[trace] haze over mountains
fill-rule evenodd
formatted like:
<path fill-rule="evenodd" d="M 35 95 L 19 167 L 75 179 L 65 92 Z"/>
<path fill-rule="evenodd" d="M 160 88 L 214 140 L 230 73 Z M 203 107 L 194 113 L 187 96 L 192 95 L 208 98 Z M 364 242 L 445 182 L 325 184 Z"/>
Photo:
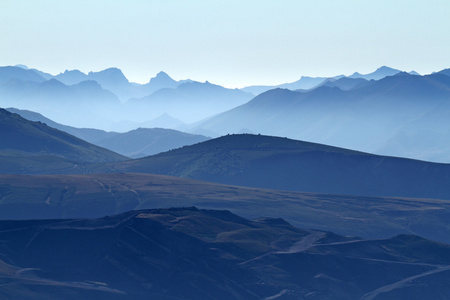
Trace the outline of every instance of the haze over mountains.
<path fill-rule="evenodd" d="M 48 171 L 52 172 L 65 170 L 75 168 L 80 168 L 83 163 L 98 163 L 110 161 L 124 160 L 128 158 L 108 150 L 94 145 L 63 132 L 47 126 L 42 123 L 28 121 L 16 114 L 11 113 L 3 109 L 0 109 L 0 128 L 1 132 L 0 147 L 0 152 L 1 168 L 3 173 L 13 173 L 18 172 L 23 173 L 44 172 Z"/>
<path fill-rule="evenodd" d="M 130 121 L 137 123 L 147 122 L 158 118 L 162 115 L 168 114 L 182 121 L 172 122 L 177 125 L 183 122 L 194 122 L 224 111 L 246 102 L 254 95 L 237 90 L 227 89 L 207 82 L 201 83 L 188 80 L 175 81 L 164 72 L 160 72 L 146 84 L 141 85 L 129 82 L 120 70 L 116 68 L 85 74 L 77 70 L 67 71 L 55 76 L 35 70 L 16 67 L 0 67 L 0 106 L 29 110 L 41 113 L 57 122 L 79 127 L 88 127 L 102 129 L 109 129 L 114 128 L 120 131 L 127 131 L 131 128 L 117 128 L 121 122 Z"/>
<path fill-rule="evenodd" d="M 68 133 L 95 145 L 106 148 L 110 150 L 131 158 L 137 158 L 159 153 L 184 146 L 190 145 L 210 139 L 204 136 L 190 134 L 170 129 L 156 128 L 139 128 L 125 133 L 113 132 L 108 132 L 101 130 L 89 128 L 78 128 L 60 124 L 53 121 L 37 113 L 29 111 L 11 108 L 7 108 L 8 112 L 16 113 L 20 115 L 24 118 L 31 121 L 38 121 L 44 123 L 49 126 Z"/>
<path fill-rule="evenodd" d="M 449 299 L 450 261 L 449 231 L 450 205 L 450 164 L 371 154 L 362 151 L 449 162 L 450 78 L 448 69 L 425 76 L 383 67 L 370 74 L 319 78 L 305 77 L 253 97 L 257 92 L 271 87 L 250 87 L 244 90 L 228 89 L 208 82 L 176 81 L 162 72 L 143 85 L 131 83 L 117 67 L 86 74 L 76 70 L 54 75 L 23 67 L 0 67 L 0 106 L 11 107 L 0 111 L 0 298 L 43 299 L 347 299 Z M 214 139 L 174 130 L 169 127 L 221 136 Z M 69 126 L 74 124 L 91 124 L 91 129 Z M 99 128 L 122 128 L 117 132 Z M 151 128 L 135 128 L 139 123 Z M 166 128 L 153 128 L 164 123 Z"/>
<path fill-rule="evenodd" d="M 247 92 L 260 93 L 251 87 L 240 89 L 228 89 L 207 82 L 203 83 L 187 80 L 176 81 L 164 72 L 160 72 L 146 84 L 130 83 L 119 69 L 113 68 L 86 74 L 76 70 L 53 75 L 36 70 L 17 67 L 0 67 L 0 106 L 25 109 L 41 113 L 59 123 L 81 127 L 112 130 L 121 132 L 144 127 L 160 127 L 209 136 L 219 136 L 230 133 L 258 133 L 314 142 L 372 153 L 439 162 L 450 162 L 450 144 L 448 136 L 450 81 L 447 70 L 423 76 L 413 72 L 407 73 L 387 67 L 382 67 L 371 73 L 364 75 L 356 72 L 348 77 L 341 75 L 330 78 L 320 77 L 304 77 L 293 83 L 265 87 L 264 90 L 272 89 L 253 98 L 253 94 Z M 289 90 L 273 89 L 275 87 L 289 88 Z"/>
<path fill-rule="evenodd" d="M 40 123 L 30 122 L 17 115 L 2 110 L 5 121 L 2 127 L 7 133 L 3 153 L 4 164 L 0 168 L 0 173 L 27 174 L 74 174 L 124 172 L 130 173 L 148 173 L 184 177 L 234 185 L 307 192 L 373 196 L 415 197 L 441 199 L 450 199 L 450 187 L 446 184 L 450 179 L 450 165 L 426 162 L 392 157 L 380 156 L 317 144 L 276 137 L 257 135 L 230 135 L 135 160 L 128 160 L 124 157 L 95 146 Z M 96 143 L 103 143 L 111 149 L 117 148 L 130 152 L 145 148 L 157 150 L 157 139 L 167 140 L 161 144 L 183 143 L 183 137 L 189 138 L 185 143 L 192 142 L 192 137 L 182 133 L 170 132 L 167 136 L 167 130 L 142 129 L 123 134 L 117 134 L 104 138 Z M 52 140 L 60 141 L 60 136 L 81 143 L 82 147 L 64 148 Z M 94 149 L 113 157 L 98 157 L 84 148 Z M 71 161 L 54 163 L 46 155 Z M 94 131 L 93 138 L 112 134 Z M 154 139 L 153 146 L 150 138 L 150 133 Z M 88 134 L 81 129 L 81 134 Z"/>
<path fill-rule="evenodd" d="M 369 80 L 378 80 L 388 76 L 392 76 L 402 71 L 384 66 L 379 68 L 375 71 L 371 73 L 364 75 L 356 72 L 349 76 L 340 75 L 329 78 L 323 77 L 314 77 L 302 76 L 299 80 L 294 82 L 271 86 L 251 86 L 243 88 L 242 90 L 250 92 L 257 95 L 272 89 L 280 88 L 292 90 L 308 90 L 319 86 L 327 82 L 332 82 L 347 78 L 354 79 L 360 79 L 359 82 L 363 82 Z M 416 75 L 420 75 L 417 73 L 413 71 L 409 73 Z"/>
<path fill-rule="evenodd" d="M 395 75 L 386 77 L 377 81 L 373 80 L 359 83 L 347 90 L 325 84 L 311 91 L 292 91 L 284 89 L 271 90 L 259 95 L 246 104 L 197 124 L 196 129 L 200 128 L 218 136 L 228 133 L 239 133 L 243 132 L 256 133 L 287 137 L 373 153 L 442 162 L 450 162 L 448 131 L 450 119 L 450 77 L 440 73 L 424 76 L 410 75 L 406 73 L 399 73 Z"/>

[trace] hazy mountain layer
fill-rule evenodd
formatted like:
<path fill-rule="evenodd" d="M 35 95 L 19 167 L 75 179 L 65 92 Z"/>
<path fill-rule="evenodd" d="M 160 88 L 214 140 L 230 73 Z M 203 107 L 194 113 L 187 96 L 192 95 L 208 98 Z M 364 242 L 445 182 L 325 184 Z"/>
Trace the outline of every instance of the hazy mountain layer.
<path fill-rule="evenodd" d="M 141 128 L 124 133 L 112 132 L 108 132 L 96 129 L 84 128 L 77 128 L 60 124 L 53 121 L 37 113 L 29 111 L 11 108 L 7 108 L 8 111 L 19 114 L 23 117 L 29 120 L 42 122 L 49 126 L 68 133 L 79 138 L 96 145 L 126 156 L 135 158 L 142 157 L 158 153 L 208 140 L 210 138 L 203 136 L 190 134 L 174 130 L 158 128 Z"/>
<path fill-rule="evenodd" d="M 7 221 L 0 222 L 0 238 L 3 244 L 0 250 L 0 272 L 4 281 L 0 294 L 2 298 L 19 297 L 23 299 L 36 299 L 42 297 L 49 299 L 236 299 L 269 299 L 273 297 L 288 299 L 371 299 L 379 297 L 385 299 L 411 299 L 418 294 L 437 299 L 447 299 L 450 295 L 450 289 L 447 283 L 450 278 L 450 246 L 433 242 L 413 235 L 402 235 L 383 240 L 365 240 L 340 236 L 327 232 L 297 229 L 281 219 L 263 218 L 250 221 L 225 211 L 178 208 L 134 211 L 120 215 L 98 219 Z"/>
<path fill-rule="evenodd" d="M 16 114 L 11 113 L 3 109 L 0 109 L 0 129 L 1 133 L 0 146 L 0 158 L 2 162 L 1 168 L 3 173 L 9 173 L 24 172 L 28 169 L 38 168 L 42 173 L 52 169 L 52 164 L 56 169 L 58 162 L 65 161 L 70 164 L 74 165 L 78 162 L 86 163 L 115 161 L 127 159 L 125 157 L 103 148 L 93 145 L 59 130 L 49 127 L 41 122 L 32 122 L 25 119 Z M 27 165 L 27 159 L 34 162 Z"/>
<path fill-rule="evenodd" d="M 282 136 L 368 152 L 442 162 L 450 162 L 450 144 L 446 138 L 450 117 L 450 77 L 442 74 L 436 74 L 424 76 L 415 76 L 403 73 L 377 80 L 359 84 L 348 90 L 332 87 L 322 86 L 310 91 L 297 92 L 281 89 L 271 90 L 256 97 L 248 103 L 200 123 L 194 130 L 201 129 L 210 132 L 215 132 L 219 135 L 246 132 Z M 423 128 L 416 123 L 433 124 Z"/>
<path fill-rule="evenodd" d="M 291 83 L 287 83 L 278 85 L 268 86 L 251 86 L 243 88 L 241 90 L 252 93 L 255 95 L 258 95 L 269 90 L 279 88 L 293 90 L 307 90 L 315 88 L 319 86 L 324 85 L 330 86 L 329 82 L 339 82 L 332 86 L 337 86 L 343 89 L 348 89 L 353 88 L 356 84 L 352 83 L 368 80 L 378 80 L 388 76 L 391 76 L 401 72 L 402 71 L 394 69 L 384 66 L 379 68 L 375 71 L 371 73 L 363 75 L 357 72 L 347 77 L 343 75 L 335 76 L 330 78 L 322 77 L 311 77 L 303 76 L 297 81 Z M 354 81 L 350 79 L 359 79 Z"/>
<path fill-rule="evenodd" d="M 27 70 L 19 67 L 7 66 L 3 66 L 5 67 L 0 67 L 0 84 L 4 84 L 9 82 L 12 79 L 20 79 L 24 81 L 39 82 L 43 82 L 47 80 L 32 70 Z"/>
<path fill-rule="evenodd" d="M 203 83 L 197 82 L 188 82 L 182 84 L 175 88 L 167 88 L 161 89 L 145 97 L 138 99 L 132 99 L 127 102 L 128 109 L 132 110 L 137 117 L 142 119 L 144 114 L 148 112 L 158 115 L 167 112 L 171 115 L 186 122 L 195 122 L 228 110 L 245 103 L 251 99 L 254 95 L 235 89 L 229 89 L 207 82 Z"/>
<path fill-rule="evenodd" d="M 145 85 L 130 83 L 120 70 L 116 68 L 111 68 L 98 72 L 91 72 L 85 74 L 77 70 L 67 71 L 56 76 L 33 70 L 25 70 L 19 67 L 2 67 L 0 71 L 0 107 L 12 107 L 29 110 L 41 113 L 57 122 L 79 127 L 99 128 L 107 130 L 130 131 L 129 126 L 120 127 L 120 123 L 143 123 L 168 115 L 175 117 L 177 123 L 196 122 L 248 102 L 254 95 L 235 89 L 227 89 L 207 82 L 203 83 L 187 80 L 175 81 L 162 71 Z M 167 117 L 156 125 L 160 127 L 167 123 Z"/>
<path fill-rule="evenodd" d="M 133 158 L 138 158 L 155 154 L 190 145 L 208 140 L 210 138 L 200 135 L 195 135 L 174 130 L 158 128 L 139 128 L 134 130 L 101 140 L 95 143 L 98 145 L 124 155 Z"/>
<path fill-rule="evenodd" d="M 115 94 L 102 88 L 99 84 L 94 81 L 84 81 L 75 85 L 68 86 L 55 79 L 41 82 L 27 81 L 20 79 L 14 78 L 3 84 L 0 84 L 0 107 L 12 107 L 34 111 L 41 113 L 60 123 L 73 124 L 77 126 L 88 125 L 94 125 L 100 127 L 107 127 L 110 123 L 114 121 L 122 105 Z"/>
<path fill-rule="evenodd" d="M 111 91 L 117 95 L 122 101 L 126 102 L 128 99 L 136 97 L 142 97 L 150 94 L 161 88 L 176 88 L 180 83 L 174 80 L 164 72 L 159 73 L 146 84 L 137 84 L 129 82 L 120 69 L 114 68 L 110 68 L 105 70 L 97 72 L 90 72 L 86 75 L 78 70 L 67 70 L 63 73 L 57 74 L 54 78 L 68 85 L 78 84 L 83 81 L 89 80 L 93 80 L 99 83 L 103 88 Z"/>
<path fill-rule="evenodd" d="M 361 78 L 367 80 L 379 80 L 384 78 L 388 76 L 392 76 L 402 72 L 399 70 L 384 66 L 382 66 L 375 71 L 371 73 L 367 74 L 364 75 L 357 72 L 354 73 L 347 78 Z"/>
<path fill-rule="evenodd" d="M 303 76 L 298 80 L 291 83 L 286 83 L 278 85 L 269 86 L 259 85 L 245 87 L 240 90 L 251 93 L 254 95 L 258 95 L 269 90 L 280 88 L 288 89 L 293 90 L 306 90 L 314 88 L 318 86 L 324 82 L 327 81 L 327 77 L 311 77 Z M 338 76 L 339 79 L 342 76 Z"/>

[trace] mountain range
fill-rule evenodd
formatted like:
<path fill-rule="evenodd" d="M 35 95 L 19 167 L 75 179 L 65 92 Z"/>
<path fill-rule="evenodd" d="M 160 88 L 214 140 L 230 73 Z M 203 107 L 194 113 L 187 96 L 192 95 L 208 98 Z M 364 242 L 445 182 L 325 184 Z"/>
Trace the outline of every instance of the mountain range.
<path fill-rule="evenodd" d="M 307 90 L 312 89 L 324 84 L 326 82 L 332 82 L 340 80 L 353 79 L 360 79 L 360 82 L 371 80 L 379 80 L 385 77 L 394 75 L 402 71 L 384 66 L 382 66 L 375 71 L 371 73 L 364 75 L 356 72 L 349 76 L 340 75 L 328 78 L 326 77 L 313 77 L 303 76 L 297 81 L 290 83 L 286 83 L 278 85 L 268 86 L 251 86 L 243 88 L 242 90 L 258 95 L 269 90 L 279 88 L 293 90 Z M 409 74 L 416 75 L 420 75 L 413 71 Z"/>
<path fill-rule="evenodd" d="M 439 162 L 450 162 L 450 145 L 447 141 L 450 114 L 450 77 L 439 73 L 423 76 L 410 75 L 406 73 L 399 73 L 382 79 L 362 82 L 347 90 L 343 90 L 335 86 L 330 87 L 325 84 L 311 91 L 294 91 L 283 89 L 274 89 L 259 95 L 247 103 L 197 124 L 192 130 L 203 130 L 218 136 L 229 133 L 257 133 L 286 137 L 385 155 L 406 157 Z"/>
<path fill-rule="evenodd" d="M 1 169 L 2 173 L 23 173 L 27 174 L 36 172 L 40 173 L 55 172 L 82 172 L 82 166 L 89 163 L 98 163 L 111 161 L 124 160 L 128 158 L 106 149 L 91 144 L 66 133 L 50 127 L 40 122 L 32 122 L 25 119 L 16 114 L 0 109 L 0 128 L 1 132 L 0 147 L 0 153 Z"/>
<path fill-rule="evenodd" d="M 341 236 L 328 232 L 295 228 L 282 219 L 260 218 L 251 221 L 224 211 L 189 208 L 175 208 L 133 211 L 119 215 L 96 219 L 0 221 L 0 273 L 3 281 L 0 296 L 4 298 L 39 299 L 207 299 L 416 299 L 420 298 L 447 299 L 450 295 L 448 283 L 450 276 L 450 246 L 434 242 L 412 235 L 400 235 L 381 240 L 369 240 Z"/>
<path fill-rule="evenodd" d="M 450 178 L 450 165 L 376 155 L 323 145 L 284 138 L 259 135 L 229 135 L 135 160 L 128 160 L 123 156 L 91 144 L 41 123 L 28 121 L 15 114 L 2 110 L 3 123 L 0 127 L 5 132 L 2 144 L 2 159 L 5 163 L 0 166 L 0 173 L 27 174 L 71 174 L 125 172 L 130 173 L 149 173 L 197 179 L 233 185 L 306 192 L 367 196 L 410 197 L 442 199 L 450 199 L 450 189 L 446 183 Z M 173 133 L 168 130 L 144 129 L 111 136 L 102 141 L 112 149 L 116 147 L 126 151 L 133 151 L 153 145 L 150 141 L 140 141 L 151 133 L 155 139 L 166 140 L 163 144 L 168 145 L 171 139 L 175 139 L 177 143 L 182 143 L 183 133 Z M 51 157 L 60 161 L 55 163 Z M 94 132 L 94 136 L 98 136 L 99 132 Z"/>
<path fill-rule="evenodd" d="M 141 128 L 124 133 L 114 132 L 108 132 L 101 130 L 89 128 L 78 128 L 60 124 L 53 121 L 37 113 L 25 110 L 20 110 L 13 108 L 6 109 L 10 112 L 18 114 L 24 118 L 31 121 L 44 123 L 51 127 L 68 133 L 74 136 L 96 145 L 118 153 L 128 157 L 137 158 L 155 154 L 188 145 L 190 145 L 210 139 L 204 136 L 190 134 L 174 130 L 159 128 Z"/>
<path fill-rule="evenodd" d="M 448 221 L 450 217 L 450 164 L 423 161 L 449 161 L 450 74 L 448 69 L 425 76 L 383 67 L 370 74 L 316 78 L 306 77 L 264 92 L 253 98 L 252 94 L 270 87 L 258 86 L 240 90 L 189 80 L 175 81 L 162 71 L 147 84 L 132 84 L 117 67 L 87 74 L 74 70 L 55 75 L 22 66 L 0 68 L 0 106 L 12 106 L 8 111 L 0 108 L 0 299 L 7 299 L 286 299 L 450 299 L 450 238 Z M 212 139 L 163 128 L 133 128 L 139 124 L 150 124 L 165 123 L 190 132 L 207 132 L 219 137 Z M 99 130 L 111 127 L 128 128 L 125 133 Z M 93 128 L 79 128 L 61 124 L 91 124 Z M 391 155 L 418 158 L 422 160 L 395 157 Z"/>
<path fill-rule="evenodd" d="M 150 111 L 154 114 L 159 115 L 168 112 L 173 116 L 186 122 L 190 123 L 204 119 L 221 112 L 226 111 L 249 101 L 254 95 L 235 89 L 229 89 L 207 82 L 203 83 L 197 82 L 187 82 L 177 86 L 176 88 L 166 88 L 160 89 L 145 97 L 137 99 L 130 99 L 127 103 L 127 107 L 132 110 L 134 115 L 141 119 Z"/>
<path fill-rule="evenodd" d="M 138 84 L 129 82 L 120 69 L 111 68 L 98 72 L 83 73 L 77 70 L 68 71 L 54 76 L 34 69 L 24 69 L 20 67 L 0 67 L 0 107 L 11 107 L 34 111 L 45 115 L 57 122 L 79 127 L 99 128 L 109 130 L 113 128 L 120 131 L 126 131 L 131 129 L 117 127 L 123 122 L 144 123 L 158 118 L 162 115 L 168 114 L 184 122 L 195 122 L 210 116 L 227 110 L 244 103 L 251 99 L 254 95 L 235 89 L 227 89 L 207 82 L 203 83 L 187 80 L 175 81 L 164 72 L 160 72 L 146 84 Z"/>
<path fill-rule="evenodd" d="M 15 114 L 2 110 L 2 143 L 0 171 L 3 175 L 0 181 L 0 209 L 3 218 L 34 218 L 98 217 L 134 209 L 192 205 L 204 208 L 231 209 L 248 218 L 263 215 L 269 210 L 297 225 L 327 230 L 330 226 L 344 234 L 377 237 L 384 233 L 398 234 L 411 232 L 442 241 L 447 235 L 447 204 L 450 194 L 447 183 L 450 179 L 450 165 L 373 155 L 339 148 L 276 137 L 253 135 L 230 135 L 140 159 L 120 162 L 107 162 L 126 158 L 78 139 L 41 123 L 28 121 Z M 155 173 L 242 186 L 316 193 L 309 194 L 229 187 L 192 181 L 141 174 L 123 174 L 123 172 Z M 60 175 L 46 177 L 30 176 L 12 176 L 11 173 L 28 174 L 94 174 L 69 177 Z M 404 197 L 400 199 L 368 198 L 368 196 Z M 412 196 L 418 199 L 405 199 Z"/>

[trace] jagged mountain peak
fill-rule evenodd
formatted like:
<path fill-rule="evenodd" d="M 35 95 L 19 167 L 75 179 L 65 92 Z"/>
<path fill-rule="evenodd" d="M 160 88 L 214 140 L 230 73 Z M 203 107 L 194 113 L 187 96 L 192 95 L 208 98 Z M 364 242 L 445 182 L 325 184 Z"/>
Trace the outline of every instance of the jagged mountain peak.
<path fill-rule="evenodd" d="M 113 67 L 97 72 L 92 72 L 92 71 L 88 73 L 88 76 L 94 79 L 107 79 L 117 81 L 127 82 L 128 84 L 128 79 L 126 78 L 121 70 L 115 67 Z"/>
<path fill-rule="evenodd" d="M 160 71 L 156 76 L 151 78 L 148 84 L 167 85 L 171 86 L 177 83 L 174 79 L 171 78 L 168 74 L 163 71 Z"/>

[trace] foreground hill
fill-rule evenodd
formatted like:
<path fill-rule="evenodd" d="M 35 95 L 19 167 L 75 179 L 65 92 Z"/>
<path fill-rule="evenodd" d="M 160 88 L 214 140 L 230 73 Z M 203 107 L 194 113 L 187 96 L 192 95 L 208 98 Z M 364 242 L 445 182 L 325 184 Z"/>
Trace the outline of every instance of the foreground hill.
<path fill-rule="evenodd" d="M 62 162 L 73 166 L 77 163 L 109 162 L 127 159 L 125 157 L 105 149 L 88 143 L 66 133 L 47 126 L 42 123 L 29 121 L 16 114 L 13 114 L 3 109 L 0 109 L 0 128 L 1 132 L 0 147 L 0 159 L 2 163 L 0 168 L 2 173 L 10 173 L 22 172 L 26 173 L 33 170 L 40 172 L 51 171 L 53 167 L 58 168 L 58 165 Z"/>
<path fill-rule="evenodd" d="M 423 76 L 416 76 L 405 73 L 399 73 L 394 76 L 389 76 L 377 81 L 373 80 L 354 85 L 354 81 L 345 83 L 341 82 L 331 87 L 325 85 L 309 91 L 293 91 L 282 89 L 275 89 L 259 95 L 243 105 L 213 117 L 197 125 L 193 130 L 203 130 L 221 135 L 232 133 L 258 133 L 286 137 L 385 155 L 398 156 L 440 162 L 450 162 L 450 143 L 448 137 L 450 114 L 450 77 L 442 73 Z M 419 125 L 430 124 L 424 127 Z"/>
<path fill-rule="evenodd" d="M 90 218 L 116 214 L 131 210 L 167 207 L 194 206 L 211 209 L 226 209 L 245 217 L 252 218 L 263 216 L 281 217 L 299 227 L 334 231 L 340 234 L 370 238 L 385 238 L 398 234 L 412 233 L 434 240 L 450 243 L 448 224 L 450 217 L 450 201 L 440 200 L 405 198 L 382 198 L 318 194 L 270 190 L 230 186 L 166 176 L 146 174 L 109 174 L 40 176 L 18 175 L 0 175 L 0 219 L 33 219 Z"/>
<path fill-rule="evenodd" d="M 194 145 L 137 160 L 115 163 L 101 167 L 96 172 L 116 171 L 160 174 L 197 179 L 227 184 L 283 190 L 324 193 L 370 196 L 389 196 L 446 199 L 450 199 L 450 165 L 433 163 L 392 157 L 380 156 L 317 144 L 276 137 L 243 134 L 225 136 Z"/>
<path fill-rule="evenodd" d="M 450 247 L 411 235 L 402 235 L 384 240 L 365 240 L 345 237 L 326 232 L 298 229 L 281 219 L 262 218 L 250 221 L 226 211 L 178 208 L 134 211 L 115 216 L 96 219 L 5 221 L 0 222 L 0 273 L 4 281 L 0 293 L 1 298 L 42 299 L 270 299 L 410 299 L 416 298 L 449 299 L 450 289 L 447 283 L 450 278 Z"/>

